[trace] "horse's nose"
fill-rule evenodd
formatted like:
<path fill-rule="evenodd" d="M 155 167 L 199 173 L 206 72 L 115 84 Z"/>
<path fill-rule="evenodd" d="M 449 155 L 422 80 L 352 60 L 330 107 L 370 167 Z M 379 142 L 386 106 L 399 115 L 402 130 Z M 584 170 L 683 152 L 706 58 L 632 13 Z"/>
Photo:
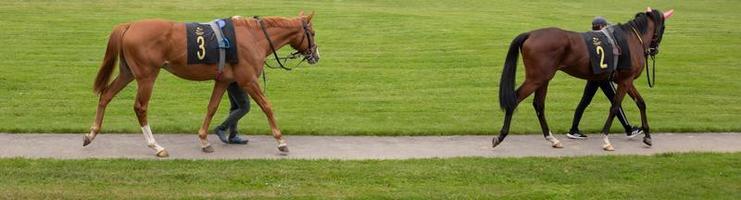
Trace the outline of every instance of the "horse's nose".
<path fill-rule="evenodd" d="M 313 56 L 312 54 L 308 60 L 308 63 L 311 64 L 319 63 L 318 62 L 320 59 L 319 50 L 318 46 L 313 52 Z"/>
<path fill-rule="evenodd" d="M 319 58 L 313 57 L 310 58 L 306 61 L 310 64 L 316 64 L 319 60 Z"/>

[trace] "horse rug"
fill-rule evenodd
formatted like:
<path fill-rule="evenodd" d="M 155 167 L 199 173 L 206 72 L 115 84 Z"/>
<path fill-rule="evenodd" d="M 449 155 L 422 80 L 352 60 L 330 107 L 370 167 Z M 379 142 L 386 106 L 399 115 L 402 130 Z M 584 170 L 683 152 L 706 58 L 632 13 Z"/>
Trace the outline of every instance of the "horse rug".
<path fill-rule="evenodd" d="M 610 26 L 599 31 L 593 31 L 582 33 L 582 36 L 586 44 L 590 59 L 590 66 L 595 74 L 609 73 L 615 70 L 629 69 L 631 64 L 630 59 L 630 54 L 626 39 L 622 30 L 615 28 L 615 26 Z"/>
<path fill-rule="evenodd" d="M 186 23 L 187 48 L 188 64 L 215 64 L 219 63 L 219 52 L 220 48 L 218 38 L 211 27 L 210 23 Z M 231 19 L 218 19 L 214 21 L 216 23 L 223 34 L 223 47 L 225 50 L 225 62 L 232 64 L 238 64 L 236 39 L 234 31 L 234 27 Z"/>

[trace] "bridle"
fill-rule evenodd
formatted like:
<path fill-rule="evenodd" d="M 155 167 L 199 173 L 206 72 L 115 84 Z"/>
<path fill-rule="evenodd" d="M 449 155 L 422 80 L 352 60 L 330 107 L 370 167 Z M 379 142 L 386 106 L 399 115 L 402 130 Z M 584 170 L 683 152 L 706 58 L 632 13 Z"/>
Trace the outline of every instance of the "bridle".
<path fill-rule="evenodd" d="M 631 23 L 631 28 L 633 32 L 641 43 L 641 46 L 644 50 L 645 65 L 646 71 L 646 75 L 649 87 L 653 88 L 655 84 L 655 68 L 655 57 L 659 52 L 659 46 L 662 39 L 663 33 L 665 28 L 663 15 L 657 10 L 653 10 L 651 19 L 652 19 L 655 27 L 654 28 L 652 38 L 647 49 L 640 35 L 634 26 Z M 649 69 L 649 57 L 653 65 L 652 69 Z"/>
<path fill-rule="evenodd" d="M 302 22 L 302 28 L 304 32 L 303 36 L 299 44 L 303 44 L 304 40 L 308 41 L 308 46 L 306 52 L 301 52 L 297 50 L 287 56 L 279 57 L 276 51 L 274 44 L 271 39 L 266 29 L 262 20 L 259 16 L 253 16 L 253 18 L 257 20 L 259 24 L 261 29 L 269 43 L 269 45 L 276 61 L 279 64 L 279 68 L 289 71 L 296 67 L 305 61 L 309 59 L 317 59 L 313 56 L 315 55 L 316 47 L 313 41 L 313 37 L 311 37 L 315 34 L 309 31 L 309 25 L 305 20 L 301 20 Z M 283 63 L 290 59 L 296 59 L 300 57 L 304 57 L 295 65 L 291 68 L 286 67 Z M 277 69 L 278 67 L 274 67 L 267 63 L 266 60 L 265 65 L 269 68 Z M 280 61 L 283 60 L 283 62 Z"/>
<path fill-rule="evenodd" d="M 276 51 L 274 44 L 269 35 L 266 29 L 262 20 L 259 16 L 252 16 L 258 22 L 263 33 L 268 42 L 275 59 L 278 63 L 280 68 L 289 71 L 296 67 L 308 59 L 316 59 L 314 56 L 315 51 L 316 47 L 312 39 L 313 33 L 309 31 L 309 26 L 307 22 L 302 19 L 302 28 L 304 32 L 304 35 L 299 43 L 302 44 L 304 40 L 308 40 L 308 46 L 307 51 L 303 53 L 297 50 L 287 56 L 279 57 Z M 296 59 L 300 57 L 304 57 L 295 65 L 291 68 L 287 68 L 283 63 L 290 59 Z M 267 86 L 267 76 L 265 70 L 262 70 L 263 84 L 263 92 L 266 92 Z M 266 60 L 263 64 L 269 68 L 277 69 L 279 67 L 274 67 L 270 65 Z M 280 61 L 283 60 L 283 62 Z"/>

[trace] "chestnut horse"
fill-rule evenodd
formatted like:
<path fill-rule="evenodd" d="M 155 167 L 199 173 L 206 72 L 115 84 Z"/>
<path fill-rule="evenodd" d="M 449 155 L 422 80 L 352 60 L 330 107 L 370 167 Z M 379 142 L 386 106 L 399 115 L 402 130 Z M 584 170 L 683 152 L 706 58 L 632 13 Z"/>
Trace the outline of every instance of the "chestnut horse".
<path fill-rule="evenodd" d="M 521 34 L 512 41 L 508 52 L 500 82 L 499 98 L 501 108 L 506 112 L 503 126 L 498 137 L 492 139 L 493 148 L 500 144 L 508 134 L 512 116 L 517 105 L 535 91 L 533 106 L 545 138 L 555 148 L 562 148 L 561 142 L 551 134 L 546 122 L 544 110 L 548 84 L 558 69 L 574 77 L 590 80 L 605 80 L 612 77 L 607 73 L 596 75 L 591 71 L 589 55 L 586 45 L 580 33 L 553 28 L 545 28 Z M 638 13 L 634 19 L 624 24 L 617 25 L 616 29 L 621 29 L 626 37 L 628 45 L 620 48 L 629 48 L 631 61 L 630 69 L 617 70 L 612 78 L 618 85 L 616 95 L 612 100 L 609 114 L 603 129 L 603 149 L 607 151 L 615 150 L 608 138 L 608 131 L 626 93 L 632 97 L 640 110 L 642 125 L 645 134 L 643 142 L 648 146 L 652 145 L 649 127 L 646 117 L 646 107 L 644 101 L 633 84 L 633 80 L 637 78 L 641 73 L 649 55 L 654 56 L 658 53 L 658 49 L 664 30 L 664 21 L 673 15 L 673 10 L 663 13 L 649 7 L 646 12 Z M 515 74 L 519 51 L 523 53 L 523 61 L 525 68 L 525 79 L 521 86 L 515 91 Z"/>
<path fill-rule="evenodd" d="M 198 132 L 200 145 L 203 151 L 208 153 L 214 151 L 207 139 L 208 127 L 226 89 L 230 83 L 235 82 L 255 100 L 267 117 L 272 133 L 278 144 L 278 149 L 282 152 L 288 152 L 287 145 L 275 120 L 273 111 L 270 104 L 260 88 L 258 78 L 263 69 L 266 57 L 281 47 L 289 45 L 300 53 L 311 65 L 319 61 L 318 51 L 311 22 L 313 15 L 304 16 L 302 11 L 297 18 L 276 17 L 254 18 L 244 18 L 236 16 L 229 19 L 233 22 L 238 51 L 238 64 L 231 65 L 227 63 L 218 79 L 217 64 L 188 64 L 186 48 L 186 27 L 184 23 L 161 20 L 145 20 L 117 25 L 110 35 L 104 59 L 94 83 L 94 91 L 100 96 L 95 119 L 89 134 L 84 136 L 83 147 L 91 143 L 101 129 L 104 113 L 107 105 L 118 92 L 135 79 L 137 83 L 137 92 L 134 109 L 148 146 L 156 151 L 155 156 L 168 157 L 167 150 L 156 143 L 147 120 L 147 109 L 155 79 L 162 68 L 181 78 L 196 81 L 214 80 L 214 86 L 205 118 Z M 109 85 L 109 80 L 118 57 L 120 57 L 118 75 Z"/>

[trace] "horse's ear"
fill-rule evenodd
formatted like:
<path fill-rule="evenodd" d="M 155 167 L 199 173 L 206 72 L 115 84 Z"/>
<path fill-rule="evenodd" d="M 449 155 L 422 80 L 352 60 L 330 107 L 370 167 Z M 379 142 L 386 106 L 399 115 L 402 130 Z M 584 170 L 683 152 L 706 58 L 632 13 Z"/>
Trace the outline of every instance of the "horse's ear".
<path fill-rule="evenodd" d="M 302 11 L 304 10 L 300 11 L 298 15 L 299 17 L 303 17 L 304 15 L 304 11 Z"/>
<path fill-rule="evenodd" d="M 646 13 L 647 11 L 647 13 L 652 12 L 652 8 L 651 7 L 647 7 Z"/>
<path fill-rule="evenodd" d="M 315 13 L 315 11 L 310 12 L 312 13 L 307 17 L 307 22 L 311 22 L 312 19 Z"/>
<path fill-rule="evenodd" d="M 674 10 L 672 9 L 668 11 L 664 13 L 663 12 L 664 20 L 665 20 L 670 18 L 673 14 Z"/>

